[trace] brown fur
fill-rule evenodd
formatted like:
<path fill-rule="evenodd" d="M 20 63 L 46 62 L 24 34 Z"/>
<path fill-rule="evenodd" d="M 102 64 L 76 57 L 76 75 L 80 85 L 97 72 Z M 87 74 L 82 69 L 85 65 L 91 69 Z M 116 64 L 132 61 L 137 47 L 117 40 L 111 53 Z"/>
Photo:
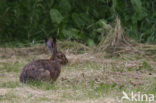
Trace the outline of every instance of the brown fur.
<path fill-rule="evenodd" d="M 56 81 L 59 76 L 61 71 L 61 67 L 59 63 L 55 61 L 43 59 L 44 60 L 39 60 L 33 61 L 26 65 L 22 71 L 20 76 L 20 80 L 21 82 L 30 81 L 36 80 L 41 81 L 39 80 L 48 81 Z"/>
<path fill-rule="evenodd" d="M 56 40 L 54 39 L 47 39 L 46 42 L 46 44 L 51 51 L 52 54 L 51 59 L 44 59 L 33 61 L 26 65 L 23 69 L 20 75 L 20 81 L 23 82 L 36 80 L 39 81 L 56 81 L 60 74 L 61 70 L 61 66 L 59 61 L 56 56 L 56 50 L 57 52 L 56 44 Z"/>
<path fill-rule="evenodd" d="M 64 53 L 63 55 L 63 53 L 59 51 L 58 53 L 57 51 L 57 56 L 56 54 L 57 59 L 60 64 L 65 65 L 68 63 L 68 59 L 66 57 Z M 53 57 L 51 57 L 50 60 L 53 60 Z"/>

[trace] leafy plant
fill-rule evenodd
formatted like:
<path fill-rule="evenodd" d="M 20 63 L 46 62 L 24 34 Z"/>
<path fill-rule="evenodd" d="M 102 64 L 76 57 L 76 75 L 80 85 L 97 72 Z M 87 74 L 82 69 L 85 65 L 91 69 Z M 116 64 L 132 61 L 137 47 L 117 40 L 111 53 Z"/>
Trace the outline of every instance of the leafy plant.
<path fill-rule="evenodd" d="M 60 12 L 56 9 L 51 9 L 50 12 L 50 16 L 53 23 L 60 24 L 62 22 L 63 18 L 63 17 Z"/>
<path fill-rule="evenodd" d="M 47 1 L 41 0 L 25 0 L 27 1 L 17 0 L 12 1 L 8 0 L 2 0 L 0 2 L 0 40 L 1 44 L 12 41 L 24 42 L 27 41 L 31 42 L 34 40 L 40 40 L 48 36 L 57 36 L 58 39 L 72 39 L 80 41 L 88 45 L 93 45 L 98 43 L 101 39 L 101 35 L 106 31 L 103 29 L 105 24 L 101 24 L 104 23 L 113 26 L 113 23 L 117 15 L 121 20 L 122 25 L 125 29 L 125 34 L 126 34 L 140 42 L 146 42 L 150 43 L 152 42 L 156 42 L 156 29 L 155 31 L 156 25 L 156 1 L 152 0 L 93 0 L 58 0 L 60 1 L 54 0 Z M 106 34 L 110 31 L 107 29 L 108 30 Z"/>

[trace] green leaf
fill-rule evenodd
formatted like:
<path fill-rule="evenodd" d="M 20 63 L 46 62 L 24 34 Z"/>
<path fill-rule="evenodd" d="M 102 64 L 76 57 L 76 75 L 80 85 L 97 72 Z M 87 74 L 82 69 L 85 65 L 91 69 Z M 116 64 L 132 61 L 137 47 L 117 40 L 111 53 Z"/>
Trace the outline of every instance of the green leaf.
<path fill-rule="evenodd" d="M 64 17 L 62 15 L 57 9 L 51 9 L 50 12 L 50 16 L 53 23 L 60 24 L 62 21 Z"/>
<path fill-rule="evenodd" d="M 140 0 L 131 0 L 131 2 L 136 12 L 135 15 L 136 18 L 137 16 L 137 20 L 141 20 L 143 18 L 147 15 L 145 11 L 145 9 L 142 5 L 142 1 Z"/>
<path fill-rule="evenodd" d="M 73 13 L 72 16 L 72 20 L 75 25 L 77 28 L 81 28 L 85 23 L 83 19 L 82 19 L 78 13 Z"/>
<path fill-rule="evenodd" d="M 63 28 L 62 33 L 66 38 L 73 39 L 78 39 L 79 35 L 77 34 L 79 34 L 79 30 L 78 30 L 74 28 L 70 28 L 68 29 L 64 29 Z"/>
<path fill-rule="evenodd" d="M 94 46 L 95 44 L 95 43 L 92 39 L 88 39 L 87 44 L 90 46 Z"/>
<path fill-rule="evenodd" d="M 71 5 L 69 1 L 70 0 L 61 0 L 59 4 L 59 7 L 63 14 L 68 14 L 71 9 Z"/>

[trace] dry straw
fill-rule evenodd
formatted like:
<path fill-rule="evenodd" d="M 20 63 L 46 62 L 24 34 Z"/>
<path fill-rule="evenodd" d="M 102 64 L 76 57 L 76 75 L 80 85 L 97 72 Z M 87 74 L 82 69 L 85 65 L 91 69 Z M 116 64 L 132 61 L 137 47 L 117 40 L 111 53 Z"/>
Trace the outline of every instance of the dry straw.
<path fill-rule="evenodd" d="M 98 51 L 104 52 L 102 51 L 104 51 L 111 54 L 118 54 L 127 52 L 131 51 L 135 51 L 135 52 L 137 51 L 136 48 L 133 47 L 138 43 L 136 43 L 126 36 L 124 35 L 124 31 L 122 27 L 121 28 L 121 23 L 119 18 L 116 18 L 115 25 L 114 29 L 112 26 L 110 30 L 110 31 L 107 35 L 107 37 L 103 40 L 101 42 L 98 46 Z"/>

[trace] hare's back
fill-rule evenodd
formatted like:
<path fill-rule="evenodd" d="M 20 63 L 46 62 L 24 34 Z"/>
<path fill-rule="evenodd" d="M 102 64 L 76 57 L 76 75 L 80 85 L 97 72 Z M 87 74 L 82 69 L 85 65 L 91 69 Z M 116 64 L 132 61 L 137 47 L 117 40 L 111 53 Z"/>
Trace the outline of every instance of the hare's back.
<path fill-rule="evenodd" d="M 32 70 L 37 71 L 41 69 L 48 69 L 46 70 L 50 69 L 51 69 L 51 68 L 54 63 L 49 61 L 50 60 L 45 60 L 47 59 L 43 60 L 39 60 L 33 61 L 28 64 L 24 67 L 24 70 Z"/>

